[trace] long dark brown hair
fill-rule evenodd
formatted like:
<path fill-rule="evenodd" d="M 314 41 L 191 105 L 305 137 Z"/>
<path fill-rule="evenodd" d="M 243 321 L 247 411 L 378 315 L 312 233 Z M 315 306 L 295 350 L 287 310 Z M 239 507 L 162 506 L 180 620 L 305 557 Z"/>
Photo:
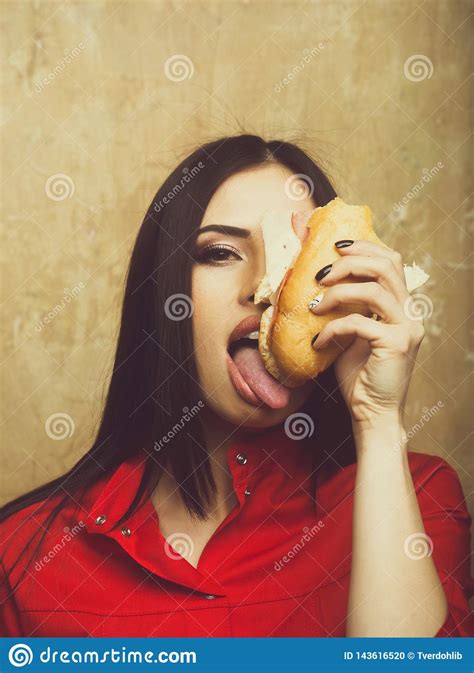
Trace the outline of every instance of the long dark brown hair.
<path fill-rule="evenodd" d="M 55 517 L 72 497 L 78 502 L 86 489 L 98 479 L 113 472 L 120 464 L 143 447 L 150 452 L 140 485 L 130 506 L 117 523 L 117 527 L 148 498 L 157 484 L 163 467 L 168 464 L 178 484 L 184 505 L 193 516 L 205 519 L 214 500 L 215 485 L 199 421 L 199 414 L 195 414 L 186 425 L 186 432 L 177 433 L 158 452 L 153 450 L 154 443 L 164 436 L 183 414 L 183 409 L 195 409 L 202 397 L 195 363 L 191 320 L 170 320 L 165 314 L 170 298 L 179 295 L 191 297 L 191 280 L 193 239 L 211 197 L 226 179 L 240 171 L 275 161 L 296 174 L 304 175 L 314 189 L 313 198 L 317 206 L 325 205 L 337 195 L 325 173 L 309 155 L 295 144 L 277 140 L 267 142 L 258 136 L 244 134 L 219 139 L 200 146 L 177 166 L 158 190 L 145 215 L 132 252 L 125 285 L 120 328 L 112 374 L 99 428 L 94 443 L 83 457 L 65 474 L 15 499 L 0 509 L 0 522 L 25 507 L 38 503 L 33 513 L 36 521 L 41 509 L 49 504 L 52 508 L 36 532 L 43 532 L 38 547 Z M 348 411 L 338 391 L 334 373 L 331 368 L 316 381 L 314 393 L 302 409 L 311 416 L 317 415 L 318 445 L 325 448 L 316 455 L 312 477 L 317 477 L 319 465 L 338 467 L 356 460 Z"/>

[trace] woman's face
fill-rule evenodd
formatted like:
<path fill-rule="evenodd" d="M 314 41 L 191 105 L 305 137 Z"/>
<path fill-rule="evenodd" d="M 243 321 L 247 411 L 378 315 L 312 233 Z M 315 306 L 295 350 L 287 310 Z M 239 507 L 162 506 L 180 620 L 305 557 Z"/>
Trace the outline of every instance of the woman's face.
<path fill-rule="evenodd" d="M 248 231 L 247 237 L 215 231 L 207 231 L 197 235 L 194 257 L 197 261 L 192 271 L 193 329 L 197 369 L 204 401 L 213 412 L 226 421 L 242 427 L 264 428 L 278 424 L 302 405 L 312 392 L 314 384 L 310 381 L 300 388 L 290 389 L 288 402 L 281 408 L 273 408 L 262 402 L 253 401 L 239 392 L 229 371 L 228 360 L 229 338 L 236 325 L 249 316 L 261 316 L 267 305 L 254 303 L 253 296 L 258 285 L 265 273 L 265 258 L 261 224 L 262 218 L 266 210 L 312 210 L 316 205 L 309 197 L 299 200 L 290 199 L 284 184 L 293 173 L 279 164 L 272 164 L 240 172 L 227 179 L 214 194 L 205 212 L 200 229 L 212 224 L 227 225 Z"/>

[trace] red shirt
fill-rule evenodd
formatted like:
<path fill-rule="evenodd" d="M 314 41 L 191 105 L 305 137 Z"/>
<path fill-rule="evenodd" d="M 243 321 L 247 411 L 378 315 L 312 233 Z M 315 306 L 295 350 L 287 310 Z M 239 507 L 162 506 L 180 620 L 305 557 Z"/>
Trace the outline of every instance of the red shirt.
<path fill-rule="evenodd" d="M 3 583 L 0 599 L 0 636 L 183 637 L 344 637 L 350 577 L 353 493 L 356 465 L 344 466 L 317 488 L 319 510 L 314 514 L 309 496 L 310 454 L 308 440 L 290 440 L 280 428 L 264 433 L 257 441 L 236 441 L 227 451 L 238 503 L 210 538 L 195 569 L 185 558 L 187 538 L 170 546 L 161 535 L 157 513 L 149 499 L 116 531 L 109 530 L 131 502 L 144 471 L 143 451 L 89 488 L 80 507 L 73 501 L 62 510 L 42 544 L 41 552 L 14 593 Z M 449 602 L 449 616 L 436 636 L 466 636 L 474 634 L 473 622 L 467 600 L 474 590 L 468 571 L 470 520 L 457 474 L 443 459 L 410 451 L 409 463 L 427 533 L 433 542 L 433 557 Z M 0 524 L 2 558 L 8 570 L 44 515 L 35 518 L 36 505 L 30 505 Z M 18 567 L 12 574 L 12 583 L 17 577 Z"/>

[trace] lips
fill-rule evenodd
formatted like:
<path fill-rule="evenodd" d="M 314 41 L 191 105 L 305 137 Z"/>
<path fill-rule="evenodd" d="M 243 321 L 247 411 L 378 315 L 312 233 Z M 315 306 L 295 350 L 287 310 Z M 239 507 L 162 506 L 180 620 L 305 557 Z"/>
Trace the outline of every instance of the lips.
<path fill-rule="evenodd" d="M 244 337 L 251 332 L 258 331 L 260 330 L 261 315 L 253 315 L 245 318 L 240 322 L 236 326 L 231 333 L 229 339 L 228 343 L 228 347 L 234 342 Z"/>
<path fill-rule="evenodd" d="M 262 403 L 273 409 L 279 409 L 288 405 L 290 397 L 290 390 L 271 376 L 265 367 L 257 346 L 257 340 L 248 341 L 244 339 L 247 335 L 260 329 L 261 315 L 249 316 L 238 323 L 230 334 L 226 361 L 230 377 L 237 391 L 247 402 L 255 406 L 260 406 Z"/>

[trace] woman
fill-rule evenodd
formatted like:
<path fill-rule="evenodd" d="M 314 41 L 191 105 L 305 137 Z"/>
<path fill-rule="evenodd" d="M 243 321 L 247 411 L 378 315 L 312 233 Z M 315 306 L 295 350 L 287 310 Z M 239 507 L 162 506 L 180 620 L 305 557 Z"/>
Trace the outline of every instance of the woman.
<path fill-rule="evenodd" d="M 406 291 L 400 254 L 360 240 L 339 243 L 340 258 L 321 282 L 329 287 L 317 312 L 357 299 L 383 318 L 377 322 L 356 314 L 329 324 L 313 343 L 320 350 L 343 334 L 355 338 L 328 372 L 298 389 L 283 389 L 265 402 L 234 375 L 228 349 L 232 331 L 242 322 L 254 332 L 265 306 L 254 304 L 253 294 L 264 273 L 265 258 L 260 223 L 266 209 L 308 210 L 332 200 L 336 193 L 320 168 L 296 145 L 245 135 L 216 140 L 198 149 L 175 169 L 156 194 L 137 237 L 128 272 L 116 358 L 102 420 L 94 445 L 68 473 L 5 506 L 1 512 L 1 552 L 3 573 L 3 635 L 66 636 L 467 636 L 472 628 L 466 594 L 470 591 L 468 571 L 469 520 L 457 474 L 440 458 L 408 451 L 402 420 L 403 407 L 423 329 L 403 313 Z M 364 282 L 336 283 L 353 275 Z"/>

